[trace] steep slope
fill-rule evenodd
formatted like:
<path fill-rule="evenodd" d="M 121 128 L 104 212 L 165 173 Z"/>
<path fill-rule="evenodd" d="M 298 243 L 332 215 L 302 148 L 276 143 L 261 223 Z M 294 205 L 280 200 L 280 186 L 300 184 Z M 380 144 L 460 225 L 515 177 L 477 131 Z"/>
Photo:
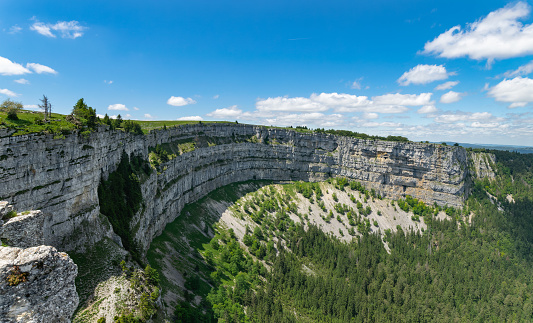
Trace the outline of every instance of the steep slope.
<path fill-rule="evenodd" d="M 336 180 L 324 182 L 314 184 L 302 183 L 262 185 L 268 184 L 256 181 L 234 184 L 218 189 L 199 201 L 188 206 L 182 211 L 182 215 L 167 226 L 161 235 L 154 239 L 148 252 L 148 258 L 151 264 L 162 272 L 163 298 L 167 317 L 172 317 L 176 305 L 183 301 L 191 302 L 200 308 L 206 306 L 206 297 L 212 287 L 216 285 L 212 275 L 213 271 L 222 270 L 214 268 L 213 255 L 217 253 L 211 245 L 216 233 L 231 232 L 242 247 L 253 255 L 254 261 L 259 261 L 269 269 L 275 257 L 274 246 L 288 244 L 288 234 L 297 224 L 302 224 L 305 228 L 316 227 L 346 243 L 359 239 L 366 235 L 375 233 L 382 236 L 386 241 L 385 232 L 395 232 L 401 228 L 407 232 L 413 231 L 420 232 L 428 228 L 423 218 L 414 215 L 412 211 L 401 210 L 397 202 L 381 197 L 359 185 L 352 185 L 352 190 L 346 181 L 339 180 L 344 184 L 338 185 Z M 437 219 L 448 219 L 443 210 L 431 210 L 430 217 Z M 313 273 L 313 265 L 309 263 L 303 267 L 308 271 Z M 311 195 L 301 189 L 311 187 Z M 389 250 L 387 242 L 383 241 L 385 248 Z"/>

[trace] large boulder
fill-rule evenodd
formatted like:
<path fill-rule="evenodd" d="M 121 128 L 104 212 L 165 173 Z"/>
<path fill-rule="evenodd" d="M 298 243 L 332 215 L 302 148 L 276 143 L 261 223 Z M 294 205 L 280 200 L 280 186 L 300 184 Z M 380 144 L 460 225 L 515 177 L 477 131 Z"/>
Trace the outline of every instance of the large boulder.
<path fill-rule="evenodd" d="M 75 285 L 75 278 L 77 274 L 77 267 L 66 253 L 59 252 L 52 246 L 38 246 L 25 249 L 13 247 L 0 247 L 0 322 L 69 322 L 78 304 L 79 300 Z"/>

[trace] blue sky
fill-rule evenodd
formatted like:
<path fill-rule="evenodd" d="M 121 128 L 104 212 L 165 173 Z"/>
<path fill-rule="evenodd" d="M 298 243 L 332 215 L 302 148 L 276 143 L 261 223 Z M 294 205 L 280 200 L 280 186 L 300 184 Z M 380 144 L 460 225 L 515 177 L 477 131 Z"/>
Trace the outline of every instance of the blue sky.
<path fill-rule="evenodd" d="M 36 106 L 43 94 L 48 96 L 56 112 L 69 113 L 77 100 L 83 97 L 98 113 L 142 120 L 226 120 L 268 125 L 305 125 L 313 127 L 344 129 L 380 135 L 403 135 L 412 140 L 447 141 L 500 144 L 533 145 L 533 36 L 532 1 L 382 1 L 237 1 L 47 1 L 1 0 L 0 5 L 0 100 L 10 98 L 21 102 L 29 108 Z"/>

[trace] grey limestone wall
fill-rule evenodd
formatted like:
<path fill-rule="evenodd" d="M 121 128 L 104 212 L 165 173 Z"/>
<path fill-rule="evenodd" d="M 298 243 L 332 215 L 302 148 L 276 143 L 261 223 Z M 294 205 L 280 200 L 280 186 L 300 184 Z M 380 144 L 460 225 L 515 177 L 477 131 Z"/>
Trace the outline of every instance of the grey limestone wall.
<path fill-rule="evenodd" d="M 43 226 L 43 238 L 46 244 L 65 250 L 75 249 L 89 242 L 97 241 L 104 236 L 116 237 L 99 214 L 97 188 L 101 178 L 113 171 L 120 160 L 123 151 L 148 158 L 148 149 L 158 144 L 201 140 L 207 138 L 217 139 L 218 145 L 201 147 L 176 157 L 165 164 L 166 170 L 158 174 L 154 172 L 142 185 L 145 206 L 136 216 L 132 225 L 136 238 L 143 248 L 147 248 L 154 237 L 161 233 L 165 225 L 175 219 L 186 204 L 197 200 L 216 188 L 235 182 L 256 179 L 317 181 L 333 176 L 343 176 L 358 180 L 387 197 L 394 198 L 410 195 L 432 204 L 460 206 L 468 192 L 468 156 L 463 148 L 420 143 L 406 143 L 356 139 L 325 134 L 309 134 L 283 129 L 228 123 L 207 124 L 203 123 L 153 131 L 145 136 L 109 130 L 104 127 L 86 137 L 76 133 L 55 140 L 51 135 L 36 134 L 12 137 L 5 131 L 0 131 L 0 200 L 6 200 L 18 210 L 40 209 L 46 215 Z"/>

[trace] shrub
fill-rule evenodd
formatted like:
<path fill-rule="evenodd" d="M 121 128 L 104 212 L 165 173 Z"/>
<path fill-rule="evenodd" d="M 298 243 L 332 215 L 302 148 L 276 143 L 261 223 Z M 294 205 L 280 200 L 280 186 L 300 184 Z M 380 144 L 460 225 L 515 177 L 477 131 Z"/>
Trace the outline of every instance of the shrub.
<path fill-rule="evenodd" d="M 5 99 L 0 106 L 0 109 L 6 112 L 7 112 L 7 119 L 12 120 L 18 120 L 18 118 L 17 114 L 23 107 L 22 103 L 18 102 L 11 101 L 10 99 Z"/>

